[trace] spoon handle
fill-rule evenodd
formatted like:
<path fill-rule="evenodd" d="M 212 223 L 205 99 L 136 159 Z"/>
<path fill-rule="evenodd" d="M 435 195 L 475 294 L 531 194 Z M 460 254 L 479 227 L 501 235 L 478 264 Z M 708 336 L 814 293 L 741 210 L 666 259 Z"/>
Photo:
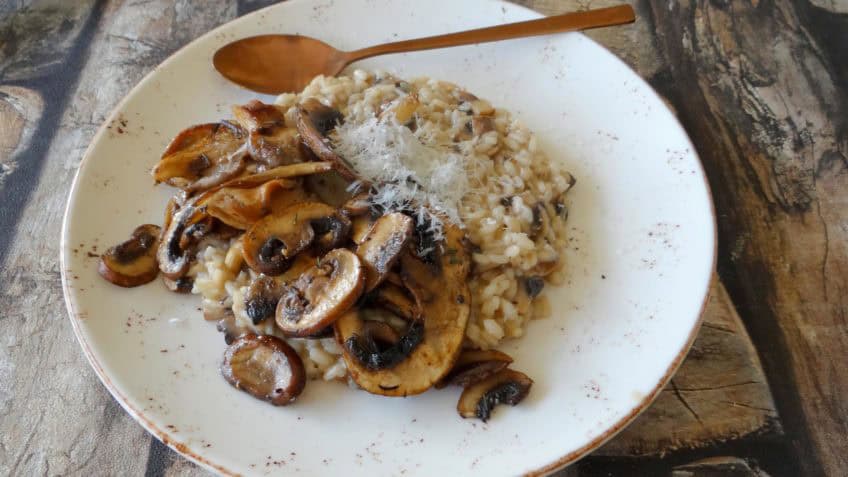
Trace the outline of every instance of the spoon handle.
<path fill-rule="evenodd" d="M 570 13 L 533 20 L 471 30 L 460 32 L 428 37 L 383 44 L 345 53 L 346 63 L 384 54 L 424 50 L 488 42 L 594 28 L 630 23 L 635 20 L 635 13 L 630 5 L 625 4 L 612 7 Z"/>

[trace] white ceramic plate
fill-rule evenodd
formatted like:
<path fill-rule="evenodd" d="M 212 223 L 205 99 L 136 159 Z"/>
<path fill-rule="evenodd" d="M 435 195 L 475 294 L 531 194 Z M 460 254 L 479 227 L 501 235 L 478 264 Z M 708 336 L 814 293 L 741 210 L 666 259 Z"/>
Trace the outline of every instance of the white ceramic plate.
<path fill-rule="evenodd" d="M 715 230 L 710 198 L 702 168 L 682 128 L 650 87 L 613 55 L 579 33 L 372 59 L 356 66 L 387 69 L 403 77 L 426 75 L 456 82 L 493 103 L 510 109 L 534 131 L 552 160 L 564 162 L 579 181 L 570 196 L 570 247 L 566 252 L 570 276 L 566 288 L 549 290 L 555 316 L 531 324 L 525 337 L 502 347 L 535 382 L 531 395 L 519 407 L 498 409 L 488 424 L 459 418 L 455 410 L 459 389 L 447 389 L 405 399 L 376 397 L 335 383 L 311 382 L 293 407 L 274 408 L 230 387 L 217 371 L 224 347 L 221 335 L 199 315 L 197 298 L 170 294 L 159 281 L 134 289 L 119 289 L 98 278 L 91 252 L 121 241 L 139 223 L 160 223 L 170 188 L 153 186 L 148 172 L 171 137 L 186 126 L 227 116 L 229 105 L 255 97 L 217 76 L 210 61 L 215 48 L 235 39 L 256 34 L 282 32 L 312 35 L 344 49 L 537 17 L 536 13 L 511 4 L 483 0 L 407 2 L 384 0 L 349 0 L 328 3 L 294 0 L 240 18 L 201 37 L 170 58 L 134 88 L 95 137 L 80 168 L 69 199 L 62 238 L 62 276 L 71 322 L 88 359 L 114 397 L 149 431 L 191 459 L 223 473 L 334 475 L 352 473 L 372 475 L 423 475 L 543 473 L 564 466 L 602 443 L 634 418 L 659 392 L 684 356 L 696 332 L 714 264 Z"/>

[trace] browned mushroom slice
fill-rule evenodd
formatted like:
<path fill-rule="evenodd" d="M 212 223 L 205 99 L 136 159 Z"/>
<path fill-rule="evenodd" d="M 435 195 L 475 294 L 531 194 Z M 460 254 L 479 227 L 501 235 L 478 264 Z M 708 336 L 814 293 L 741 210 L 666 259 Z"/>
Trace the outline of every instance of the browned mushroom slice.
<path fill-rule="evenodd" d="M 324 105 L 314 98 L 310 98 L 296 107 L 295 114 L 297 129 L 304 144 L 321 160 L 333 163 L 337 171 L 348 180 L 358 180 L 357 176 L 352 165 L 333 150 L 327 138 L 327 133 L 343 120 L 341 113 L 337 110 Z"/>
<path fill-rule="evenodd" d="M 351 199 L 351 193 L 348 189 L 350 181 L 334 170 L 326 173 L 311 175 L 305 179 L 305 184 L 308 190 L 315 194 L 321 201 L 335 207 L 341 207 Z M 347 212 L 343 208 L 342 212 Z"/>
<path fill-rule="evenodd" d="M 156 252 L 158 247 L 161 230 L 157 225 L 146 224 L 138 227 L 134 230 L 128 240 L 110 248 L 100 257 L 98 272 L 103 278 L 112 283 L 124 287 L 133 287 L 147 283 L 155 279 L 159 271 L 156 259 Z"/>
<path fill-rule="evenodd" d="M 278 126 L 284 125 L 285 121 L 284 112 L 274 105 L 264 103 L 254 99 L 243 105 L 236 105 L 231 108 L 236 122 L 246 130 L 251 131 Z"/>
<path fill-rule="evenodd" d="M 371 205 L 370 194 L 366 193 L 359 193 L 352 197 L 342 205 L 342 212 L 351 217 L 358 217 L 369 213 L 371 209 Z"/>
<path fill-rule="evenodd" d="M 236 318 L 231 308 L 221 306 L 203 304 L 203 316 L 206 321 L 217 321 L 216 325 L 216 329 L 224 335 L 224 340 L 227 345 L 231 344 L 236 340 L 244 336 L 251 334 L 255 334 L 254 330 Z"/>
<path fill-rule="evenodd" d="M 365 291 L 370 291 L 377 287 L 391 270 L 399 256 L 411 239 L 413 232 L 413 220 L 404 214 L 397 212 L 393 212 L 380 217 L 373 225 L 368 233 L 359 244 L 356 251 L 367 271 Z"/>
<path fill-rule="evenodd" d="M 196 207 L 203 206 L 208 214 L 218 219 L 225 224 L 239 230 L 248 229 L 260 219 L 270 213 L 275 213 L 295 204 L 307 201 L 307 195 L 297 179 L 303 176 L 329 171 L 333 167 L 328 163 L 320 162 L 285 165 L 255 174 L 235 179 L 208 190 L 195 200 Z"/>
<path fill-rule="evenodd" d="M 395 272 L 390 272 L 386 277 L 386 283 L 390 283 L 399 287 L 403 287 L 403 283 L 401 278 L 399 274 Z"/>
<path fill-rule="evenodd" d="M 419 301 L 422 319 L 414 321 L 410 326 L 423 322 L 423 337 L 405 359 L 386 369 L 372 370 L 357 358 L 347 346 L 343 346 L 343 356 L 351 377 L 360 387 L 372 393 L 390 396 L 404 396 L 422 393 L 445 376 L 452 367 L 461 349 L 470 308 L 470 295 L 467 284 L 468 258 L 462 243 L 463 232 L 451 224 L 445 223 L 445 242 L 439 247 L 455 249 L 452 260 L 442 252 L 439 266 L 430 266 L 408 253 L 402 254 L 400 267 L 404 284 Z M 346 315 L 335 323 L 337 340 L 343 345 L 358 332 L 357 317 Z"/>
<path fill-rule="evenodd" d="M 288 128 L 283 126 L 249 132 L 248 145 L 250 155 L 257 161 L 272 167 L 296 163 L 306 160 L 301 152 L 299 134 L 295 128 Z"/>
<path fill-rule="evenodd" d="M 333 337 L 334 333 L 333 325 L 330 325 L 312 334 L 305 336 L 300 338 L 307 339 L 322 339 L 326 338 Z"/>
<path fill-rule="evenodd" d="M 467 350 L 462 352 L 448 375 L 436 385 L 436 388 L 442 388 L 450 384 L 462 386 L 464 387 L 482 380 L 493 374 L 505 369 L 514 360 L 508 355 L 496 350 Z"/>
<path fill-rule="evenodd" d="M 204 212 L 203 212 L 201 217 L 195 222 L 185 229 L 179 240 L 179 244 L 181 248 L 187 250 L 200 241 L 205 236 L 209 235 L 215 225 L 214 219 Z"/>
<path fill-rule="evenodd" d="M 222 202 L 235 201 L 241 208 L 249 208 L 252 212 L 254 208 L 280 210 L 279 204 L 283 203 L 287 205 L 300 200 L 306 196 L 296 180 L 300 177 L 332 170 L 332 166 L 325 162 L 314 162 L 287 165 L 274 168 L 255 174 L 234 179 L 208 190 L 193 200 L 196 207 L 207 206 L 220 210 L 227 208 L 227 204 Z M 271 182 L 277 182 L 272 185 L 266 185 Z M 272 195 L 277 197 L 268 197 Z"/>
<path fill-rule="evenodd" d="M 396 330 L 386 323 L 384 322 L 372 320 L 365 320 L 362 327 L 363 336 L 378 345 L 391 346 L 399 342 L 401 337 Z"/>
<path fill-rule="evenodd" d="M 175 213 L 167 228 L 162 235 L 162 239 L 158 246 L 156 257 L 160 269 L 164 275 L 172 279 L 176 279 L 184 275 L 188 268 L 191 261 L 194 246 L 202 235 L 207 232 L 209 217 L 202 208 L 196 207 L 194 201 L 190 201 Z"/>
<path fill-rule="evenodd" d="M 166 287 L 172 292 L 185 294 L 190 293 L 193 287 L 194 281 L 192 278 L 186 276 L 175 279 L 168 278 L 167 276 L 163 275 L 162 279 Z"/>
<path fill-rule="evenodd" d="M 175 196 L 169 199 L 166 205 L 162 228 L 162 233 L 169 228 L 173 217 L 180 208 L 180 203 L 178 202 L 178 198 Z"/>
<path fill-rule="evenodd" d="M 280 166 L 251 175 L 238 178 L 226 183 L 225 187 L 232 187 L 245 188 L 258 186 L 270 180 L 285 179 L 295 178 L 330 171 L 333 166 L 327 162 L 311 162 L 307 163 L 300 163 Z"/>
<path fill-rule="evenodd" d="M 526 397 L 533 383 L 532 379 L 520 372 L 509 369 L 504 369 L 488 377 L 465 388 L 458 402 L 457 409 L 462 418 L 478 418 L 485 422 L 489 419 L 492 409 L 498 404 L 507 404 L 514 406 Z"/>
<path fill-rule="evenodd" d="M 197 125 L 183 131 L 175 137 L 166 149 L 159 162 L 152 171 L 154 179 L 191 192 L 207 189 L 237 176 L 245 166 L 246 147 L 242 146 L 247 136 L 242 128 L 230 122 L 222 122 Z"/>
<path fill-rule="evenodd" d="M 324 255 L 316 265 L 305 272 L 296 281 L 285 287 L 276 309 L 276 324 L 286 336 L 301 337 L 312 335 L 330 325 L 354 304 L 362 294 L 365 276 L 364 270 L 357 256 L 347 249 L 336 249 Z"/>
<path fill-rule="evenodd" d="M 275 179 L 267 182 L 257 187 L 247 188 L 223 187 L 217 190 L 203 201 L 208 214 L 228 225 L 237 229 L 246 230 L 259 220 L 270 213 L 275 202 L 278 202 L 280 196 L 285 196 L 281 199 L 290 204 L 300 200 L 305 200 L 306 196 L 294 181 L 285 179 Z"/>
<path fill-rule="evenodd" d="M 306 202 L 286 208 L 279 214 L 270 215 L 255 223 L 246 233 L 243 240 L 243 254 L 248 265 L 255 271 L 271 275 L 279 275 L 290 265 L 290 259 L 312 244 L 317 238 L 320 247 L 327 247 L 341 242 L 347 236 L 350 225 L 349 220 L 332 207 L 318 202 Z"/>
<path fill-rule="evenodd" d="M 409 297 L 402 287 L 389 282 L 388 279 L 376 291 L 371 299 L 375 305 L 379 306 L 408 321 L 419 319 L 421 315 L 421 311 L 414 299 Z"/>
<path fill-rule="evenodd" d="M 274 405 L 280 406 L 289 404 L 304 390 L 306 379 L 306 374 L 302 361 L 295 351 L 286 343 L 278 338 L 271 336 L 246 335 L 234 341 L 226 350 L 221 368 L 221 372 L 227 381 L 236 388 L 244 391 L 259 399 L 267 401 Z"/>
<path fill-rule="evenodd" d="M 316 254 L 314 250 L 307 250 L 298 254 L 291 263 L 284 273 L 275 277 L 276 280 L 284 284 L 290 284 L 298 279 L 308 270 L 315 266 L 320 257 L 320 254 Z"/>
<path fill-rule="evenodd" d="M 187 194 L 191 195 L 195 193 L 205 191 L 211 188 L 219 185 L 239 176 L 244 170 L 247 163 L 247 153 L 245 147 L 235 152 L 227 161 L 223 161 L 219 163 L 207 174 L 187 186 L 183 189 Z"/>
<path fill-rule="evenodd" d="M 284 113 L 276 106 L 253 100 L 244 105 L 232 107 L 233 114 L 237 122 L 248 131 L 248 149 L 253 159 L 272 167 L 304 161 L 300 150 L 298 133 L 296 129 L 286 127 Z"/>
<path fill-rule="evenodd" d="M 337 339 L 343 343 L 344 355 L 365 372 L 373 373 L 378 372 L 387 372 L 407 360 L 422 341 L 424 332 L 423 319 L 412 322 L 404 334 L 387 342 L 381 342 L 374 334 L 378 325 L 374 325 L 372 321 L 363 320 L 359 312 L 352 310 L 340 317 L 335 324 Z M 381 380 L 377 385 L 382 392 L 389 392 L 396 389 L 400 384 L 400 379 L 396 376 L 392 376 L 388 379 Z"/>
<path fill-rule="evenodd" d="M 357 245 L 362 243 L 370 231 L 375 221 L 369 214 L 354 216 L 351 220 L 351 240 Z"/>
<path fill-rule="evenodd" d="M 248 287 L 247 291 L 244 298 L 245 312 L 254 324 L 258 324 L 265 320 L 274 316 L 277 305 L 283 293 L 283 285 L 272 278 L 265 275 L 259 275 Z"/>
<path fill-rule="evenodd" d="M 313 243 L 314 247 L 318 252 L 325 252 L 344 245 L 349 236 L 350 230 L 350 221 L 342 214 L 333 217 L 329 217 L 317 220 L 312 225 L 315 231 L 316 237 Z"/>

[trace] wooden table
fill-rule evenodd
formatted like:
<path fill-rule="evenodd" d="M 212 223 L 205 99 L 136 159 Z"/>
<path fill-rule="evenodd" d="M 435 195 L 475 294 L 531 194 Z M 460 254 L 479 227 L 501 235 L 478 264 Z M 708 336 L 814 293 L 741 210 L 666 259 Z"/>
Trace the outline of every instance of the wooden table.
<path fill-rule="evenodd" d="M 848 152 L 848 1 L 838 0 L 636 0 L 637 24 L 590 34 L 621 57 L 664 96 L 684 124 L 706 167 L 716 204 L 720 236 L 718 273 L 702 330 L 687 360 L 654 405 L 615 439 L 560 475 L 785 476 L 848 475 Z M 172 52 L 213 27 L 273 2 L 266 0 L 4 0 L 0 6 L 0 260 L 0 475 L 198 475 L 206 473 L 153 439 L 117 405 L 90 369 L 71 332 L 62 297 L 58 259 L 60 226 L 67 193 L 84 149 L 110 109 L 148 72 Z M 516 0 L 545 14 L 610 5 L 618 0 Z"/>

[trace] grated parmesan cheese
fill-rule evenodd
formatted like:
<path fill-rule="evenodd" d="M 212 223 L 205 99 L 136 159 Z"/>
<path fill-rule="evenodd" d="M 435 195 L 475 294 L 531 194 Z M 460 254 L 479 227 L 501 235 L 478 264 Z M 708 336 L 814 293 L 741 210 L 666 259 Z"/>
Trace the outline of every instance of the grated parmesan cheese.
<path fill-rule="evenodd" d="M 411 209 L 416 213 L 419 224 L 429 222 L 431 230 L 438 240 L 442 234 L 442 216 L 461 226 L 459 205 L 469 188 L 469 181 L 466 169 L 466 157 L 455 152 L 447 145 L 437 144 L 418 137 L 408 128 L 397 123 L 391 115 L 382 119 L 373 117 L 359 123 L 347 122 L 336 127 L 331 139 L 335 151 L 350 162 L 361 177 L 375 185 L 371 200 L 376 205 L 388 210 Z"/>

